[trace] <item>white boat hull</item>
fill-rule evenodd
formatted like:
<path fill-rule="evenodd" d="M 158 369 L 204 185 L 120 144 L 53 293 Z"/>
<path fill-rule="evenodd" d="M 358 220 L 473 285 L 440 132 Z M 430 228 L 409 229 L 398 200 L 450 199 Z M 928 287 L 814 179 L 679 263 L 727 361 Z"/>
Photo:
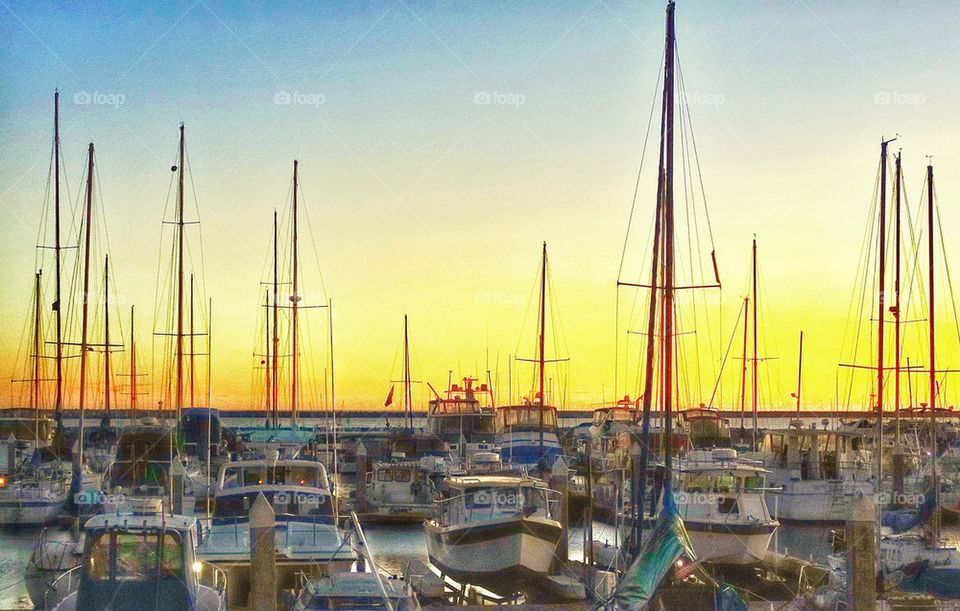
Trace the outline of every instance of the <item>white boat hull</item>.
<path fill-rule="evenodd" d="M 550 569 L 562 531 L 560 525 L 552 520 L 519 517 L 506 520 L 462 524 L 455 527 L 440 527 L 430 521 L 426 525 L 429 559 L 440 571 L 458 581 L 478 585 L 498 594 L 507 595 L 520 591 L 532 577 L 546 575 Z"/>
<path fill-rule="evenodd" d="M 685 526 L 698 560 L 717 564 L 738 565 L 752 565 L 760 563 L 767 551 L 777 525 L 763 524 L 739 527 L 735 531 L 722 524 L 702 524 L 685 522 Z"/>

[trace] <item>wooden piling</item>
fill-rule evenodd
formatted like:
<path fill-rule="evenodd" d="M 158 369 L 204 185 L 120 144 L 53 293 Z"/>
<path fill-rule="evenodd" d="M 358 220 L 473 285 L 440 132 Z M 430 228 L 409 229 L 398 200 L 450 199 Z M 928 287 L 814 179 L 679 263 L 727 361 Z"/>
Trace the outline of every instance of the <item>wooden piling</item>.
<path fill-rule="evenodd" d="M 183 504 L 185 469 L 179 457 L 175 456 L 170 467 L 170 482 L 172 506 L 173 513 L 177 515 L 183 515 L 184 511 Z"/>
<path fill-rule="evenodd" d="M 257 497 L 249 513 L 250 567 L 250 593 L 247 607 L 259 611 L 277 611 L 277 577 L 274 536 L 275 514 L 271 505 L 261 491 Z"/>
<path fill-rule="evenodd" d="M 848 596 L 847 607 L 850 611 L 873 611 L 876 603 L 876 530 L 876 509 L 869 496 L 857 494 L 854 498 L 846 525 L 845 534 L 847 545 L 847 570 Z"/>
<path fill-rule="evenodd" d="M 368 469 L 368 451 L 363 441 L 361 439 L 356 450 L 356 465 L 355 488 L 356 511 L 360 516 L 368 511 L 367 502 L 367 492 L 366 477 Z"/>

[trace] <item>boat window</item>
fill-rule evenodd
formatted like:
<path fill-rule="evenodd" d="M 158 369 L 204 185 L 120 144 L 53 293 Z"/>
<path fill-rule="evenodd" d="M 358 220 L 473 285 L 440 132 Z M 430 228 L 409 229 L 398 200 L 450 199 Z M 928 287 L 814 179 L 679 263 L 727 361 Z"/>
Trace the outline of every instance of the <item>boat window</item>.
<path fill-rule="evenodd" d="M 720 497 L 717 499 L 718 503 L 718 512 L 722 514 L 739 514 L 738 498 L 724 497 Z"/>
<path fill-rule="evenodd" d="M 714 491 L 720 493 L 731 493 L 735 491 L 736 479 L 735 475 L 731 473 L 727 473 L 716 476 Z"/>
<path fill-rule="evenodd" d="M 410 475 L 410 471 L 406 469 L 382 469 L 378 471 L 378 481 L 383 482 L 409 482 L 411 478 Z"/>
<path fill-rule="evenodd" d="M 686 492 L 697 492 L 702 493 L 709 492 L 711 485 L 711 478 L 709 475 L 700 473 L 694 473 L 687 476 L 684 488 Z"/>
<path fill-rule="evenodd" d="M 764 478 L 760 475 L 749 475 L 744 478 L 743 483 L 743 490 L 750 491 L 762 488 L 764 487 Z"/>
<path fill-rule="evenodd" d="M 113 534 L 104 532 L 97 534 L 95 539 L 91 542 L 86 561 L 87 578 L 93 582 L 112 578 L 117 580 L 132 581 L 142 581 L 151 580 L 157 577 L 180 577 L 183 572 L 183 549 L 182 540 L 178 534 L 171 532 L 159 533 L 138 533 L 120 532 Z M 111 565 L 115 566 L 114 571 L 111 576 Z"/>
<path fill-rule="evenodd" d="M 290 517 L 328 518 L 333 515 L 329 494 L 309 493 L 283 490 L 279 491 L 266 490 L 262 492 L 271 503 L 277 518 Z M 247 494 L 224 496 L 215 499 L 214 516 L 215 520 L 227 518 L 235 518 L 242 521 L 247 519 L 252 506 L 260 491 Z"/>

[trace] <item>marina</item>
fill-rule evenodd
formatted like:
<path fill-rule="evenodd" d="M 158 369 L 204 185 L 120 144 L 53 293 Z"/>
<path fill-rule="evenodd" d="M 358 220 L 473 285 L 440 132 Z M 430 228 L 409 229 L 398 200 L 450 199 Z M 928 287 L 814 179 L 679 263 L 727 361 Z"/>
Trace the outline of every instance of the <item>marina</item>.
<path fill-rule="evenodd" d="M 4 267 L 8 295 L 18 292 L 15 275 L 31 280 L 20 307 L 8 306 L 6 318 L 24 321 L 19 336 L 0 328 L 9 345 L 10 391 L 0 410 L 0 608 L 58 610 L 410 610 L 518 606 L 543 609 L 760 610 L 960 609 L 960 413 L 954 410 L 960 323 L 950 268 L 953 158 L 935 159 L 924 147 L 943 143 L 879 93 L 873 104 L 898 111 L 856 138 L 839 162 L 869 197 L 835 206 L 819 229 L 841 231 L 842 239 L 780 234 L 766 218 L 784 200 L 793 201 L 787 224 L 810 222 L 789 189 L 754 184 L 731 195 L 730 138 L 720 138 L 697 81 L 712 82 L 710 44 L 749 19 L 704 5 L 666 0 L 649 6 L 603 8 L 631 34 L 630 51 L 589 70 L 591 80 L 620 82 L 564 131 L 594 120 L 599 108 L 629 108 L 630 130 L 617 130 L 635 182 L 603 191 L 631 204 L 626 215 L 591 199 L 570 199 L 566 213 L 539 202 L 522 222 L 487 214 L 480 222 L 451 194 L 484 191 L 476 176 L 540 164 L 497 154 L 495 164 L 473 159 L 455 181 L 432 183 L 432 166 L 461 163 L 452 152 L 481 119 L 414 179 L 405 164 L 420 154 L 414 146 L 392 161 L 409 182 L 390 206 L 350 223 L 370 182 L 394 191 L 375 169 L 391 136 L 364 150 L 347 145 L 335 131 L 382 123 L 382 114 L 349 102 L 350 115 L 329 121 L 326 94 L 277 91 L 272 105 L 290 113 L 265 130 L 237 171 L 257 176 L 225 210 L 221 199 L 229 181 L 212 170 L 258 118 L 218 111 L 218 126 L 190 117 L 173 120 L 160 104 L 135 109 L 145 132 L 122 128 L 150 150 L 131 179 L 127 146 L 118 146 L 113 128 L 81 112 L 127 98 L 79 91 L 65 108 L 58 87 L 28 123 L 52 122 L 48 174 L 3 237 L 27 251 L 20 225 L 36 226 L 33 261 Z M 444 50 L 475 82 L 485 82 L 439 34 L 462 19 L 423 20 L 424 4 L 400 2 L 386 10 L 318 80 L 376 64 L 380 78 L 404 55 L 380 50 L 379 22 L 402 12 Z M 274 7 L 247 21 L 249 9 L 200 4 L 277 83 L 276 54 L 246 45 L 247 24 L 276 27 L 276 16 L 297 12 L 313 27 L 351 23 L 375 5 L 298 8 Z M 771 87 L 759 71 L 775 60 L 748 57 L 769 32 L 732 43 L 758 80 L 751 97 Z M 495 112 L 519 110 L 527 96 L 476 90 L 472 104 Z M 571 176 L 605 165 L 577 146 L 577 162 L 569 166 L 542 137 L 534 137 Z M 523 73 L 525 78 L 561 42 L 576 47 L 589 9 Z M 509 208 L 525 198 L 536 172 L 507 179 Z M 178 29 L 195 27 L 194 5 L 165 33 L 195 54 Z M 496 275 L 513 287 L 528 283 L 527 297 L 485 290 Z M 112 220 L 118 203 L 137 202 L 137 222 Z M 643 44 L 618 10 L 642 13 Z M 505 19 L 476 4 L 478 30 Z M 341 185 L 333 174 L 358 168 L 372 175 Z M 846 277 L 835 259 L 858 253 L 856 271 Z M 350 56 L 369 35 L 373 63 Z M 159 238 L 148 245 L 140 232 L 145 220 L 159 227 Z M 721 251 L 750 243 L 747 263 Z M 231 70 L 241 60 L 224 51 L 213 62 Z M 61 115 L 69 116 L 68 149 L 61 142 Z M 400 120 L 394 126 L 420 133 L 433 129 Z M 98 138 L 77 147 L 75 127 Z M 448 116 L 423 116 L 439 133 Z M 785 284 L 808 263 L 817 273 Z M 330 164 L 343 148 L 350 150 L 350 164 Z M 653 83 L 653 96 L 633 88 L 636 80 Z M 399 47 L 412 53 L 419 45 L 407 34 Z M 82 169 L 79 182 L 65 167 L 68 159 Z M 840 172 L 818 161 L 816 176 Z M 776 336 L 799 339 L 779 351 Z M 529 44 L 507 28 L 517 50 Z M 816 6 L 840 16 L 851 8 Z M 907 181 L 923 159 L 921 180 Z M 804 52 L 823 45 L 803 38 Z M 382 219 L 397 235 L 379 234 Z"/>

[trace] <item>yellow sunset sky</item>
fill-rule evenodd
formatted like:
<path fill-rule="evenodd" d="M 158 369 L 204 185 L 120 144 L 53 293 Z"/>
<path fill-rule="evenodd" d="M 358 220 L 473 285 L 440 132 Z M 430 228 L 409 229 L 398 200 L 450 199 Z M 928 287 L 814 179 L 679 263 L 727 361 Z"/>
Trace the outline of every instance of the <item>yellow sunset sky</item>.
<path fill-rule="evenodd" d="M 377 409 L 400 373 L 403 314 L 409 315 L 414 378 L 444 389 L 448 377 L 496 375 L 499 401 L 530 391 L 531 365 L 515 361 L 513 385 L 506 380 L 510 356 L 534 357 L 535 295 L 541 243 L 547 241 L 559 329 L 549 339 L 548 357 L 570 357 L 554 367 L 554 402 L 585 409 L 637 391 L 636 362 L 642 348 L 635 290 L 615 287 L 662 54 L 663 2 L 447 3 L 396 1 L 366 3 L 271 4 L 268 9 L 214 2 L 177 2 L 156 6 L 88 4 L 57 12 L 48 4 L 12 2 L 0 10 L 0 200 L 3 217 L 0 254 L 0 370 L 21 379 L 28 346 L 34 272 L 42 266 L 44 306 L 52 302 L 52 255 L 34 247 L 49 240 L 53 90 L 60 88 L 66 214 L 74 216 L 81 197 L 87 143 L 96 143 L 98 231 L 93 286 L 100 295 L 103 255 L 110 253 L 113 330 L 128 344 L 130 305 L 136 305 L 138 354 L 151 405 L 163 399 L 163 349 L 150 333 L 165 330 L 164 268 L 168 264 L 173 200 L 170 187 L 180 121 L 186 124 L 189 219 L 190 265 L 198 276 L 197 320 L 212 298 L 212 394 L 215 407 L 256 409 L 263 404 L 262 371 L 255 370 L 263 341 L 261 307 L 270 254 L 273 209 L 287 215 L 293 158 L 300 163 L 304 304 L 333 303 L 337 405 Z M 960 98 L 960 20 L 954 3 L 678 2 L 678 46 L 723 288 L 699 296 L 698 359 L 686 355 L 687 403 L 707 401 L 725 348 L 733 345 L 716 406 L 736 407 L 742 335 L 732 335 L 749 273 L 751 239 L 756 235 L 761 255 L 762 407 L 791 407 L 797 367 L 797 335 L 805 330 L 803 407 L 833 408 L 838 387 L 837 364 L 853 358 L 843 342 L 870 314 L 847 316 L 865 273 L 857 265 L 869 226 L 881 137 L 899 134 L 910 214 L 918 215 L 927 154 L 933 156 L 948 265 L 956 267 L 960 251 L 953 229 L 960 223 L 960 129 L 955 115 Z M 656 133 L 647 147 L 624 269 L 625 279 L 641 281 L 653 216 Z M 308 310 L 303 345 L 306 407 L 322 408 L 328 327 L 326 310 Z M 938 366 L 960 368 L 960 337 L 938 244 Z M 857 373 L 848 395 L 840 376 L 841 405 L 864 408 L 871 392 L 871 374 Z M 924 324 L 910 323 L 904 355 L 926 365 Z M 27 385 L 9 383 L 2 404 L 23 405 Z M 953 405 L 960 387 L 946 374 L 940 400 Z M 909 319 L 926 317 L 915 279 Z M 65 283 L 74 282 L 76 250 L 67 252 Z M 76 402 L 76 359 L 71 359 L 69 408 Z M 915 401 L 926 401 L 925 381 L 912 375 Z M 904 243 L 925 252 L 926 230 Z M 127 372 L 127 351 L 115 354 L 115 372 Z M 423 406 L 430 392 L 418 383 L 414 403 Z M 198 387 L 205 387 L 205 357 L 198 357 Z M 120 405 L 126 405 L 124 379 L 114 380 Z M 866 335 L 857 361 L 872 363 Z M 101 375 L 99 353 L 91 359 L 94 379 Z M 709 266 L 709 245 L 697 252 Z"/>

